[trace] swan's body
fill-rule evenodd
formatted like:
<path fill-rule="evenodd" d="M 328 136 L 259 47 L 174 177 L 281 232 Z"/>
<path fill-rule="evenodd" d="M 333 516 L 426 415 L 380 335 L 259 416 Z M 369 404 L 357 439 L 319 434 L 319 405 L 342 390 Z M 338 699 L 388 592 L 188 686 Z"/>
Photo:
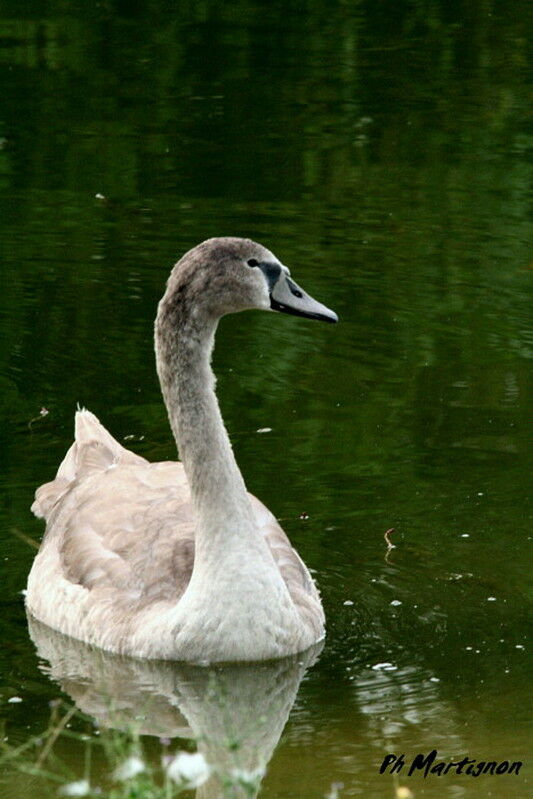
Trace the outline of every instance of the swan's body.
<path fill-rule="evenodd" d="M 150 463 L 122 447 L 88 410 L 76 413 L 75 439 L 54 480 L 38 489 L 32 510 L 47 521 L 47 530 L 29 577 L 26 599 L 29 612 L 42 622 L 66 634 L 111 651 L 141 657 L 204 661 L 257 660 L 278 657 L 304 650 L 324 636 L 324 617 L 319 595 L 310 574 L 271 513 L 245 489 L 217 406 L 210 360 L 217 320 L 225 313 L 252 308 L 270 308 L 336 322 L 336 315 L 310 298 L 288 278 L 288 272 L 269 251 L 247 239 L 211 239 L 187 253 L 173 269 L 156 318 L 156 358 L 162 390 L 182 462 Z"/>

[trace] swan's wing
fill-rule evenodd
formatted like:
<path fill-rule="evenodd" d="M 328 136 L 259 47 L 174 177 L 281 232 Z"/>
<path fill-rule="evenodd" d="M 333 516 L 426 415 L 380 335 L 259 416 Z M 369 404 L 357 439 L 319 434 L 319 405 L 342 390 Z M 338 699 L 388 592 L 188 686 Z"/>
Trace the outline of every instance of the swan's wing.
<path fill-rule="evenodd" d="M 182 464 L 174 462 L 150 463 L 121 446 L 90 412 L 83 410 L 76 414 L 75 441 L 67 453 L 54 480 L 38 488 L 32 509 L 36 515 L 46 519 L 47 527 L 39 556 L 52 568 L 53 576 L 90 591 L 96 595 L 139 608 L 150 602 L 165 600 L 175 603 L 189 583 L 194 557 L 194 525 L 188 485 Z"/>
<path fill-rule="evenodd" d="M 158 602 L 174 604 L 184 592 L 190 580 L 194 559 L 194 517 L 189 488 L 182 464 L 177 462 L 150 463 L 121 446 L 89 411 L 81 411 L 76 414 L 76 437 L 58 471 L 55 480 L 39 488 L 32 508 L 37 515 L 46 519 L 48 527 L 40 551 L 54 553 L 54 573 L 70 583 L 90 591 L 104 602 L 112 601 L 119 612 L 121 604 L 126 614 Z M 264 536 L 294 602 L 302 615 L 316 621 L 321 612 L 319 596 L 310 574 L 273 515 L 259 500 L 250 494 L 259 529 Z"/>
<path fill-rule="evenodd" d="M 35 499 L 31 509 L 36 516 L 47 520 L 58 501 L 75 485 L 94 473 L 100 472 L 112 466 L 128 464 L 147 464 L 146 460 L 125 448 L 111 436 L 94 414 L 84 409 L 75 414 L 75 440 L 63 459 L 54 480 L 41 486 L 36 492 Z"/>
<path fill-rule="evenodd" d="M 187 482 L 181 463 L 151 463 L 127 464 L 96 473 L 72 490 L 68 505 L 73 504 L 72 512 L 59 515 L 61 540 L 59 550 L 65 578 L 95 592 L 111 590 L 139 608 L 153 602 L 164 601 L 175 603 L 189 584 L 194 557 L 194 523 Z"/>

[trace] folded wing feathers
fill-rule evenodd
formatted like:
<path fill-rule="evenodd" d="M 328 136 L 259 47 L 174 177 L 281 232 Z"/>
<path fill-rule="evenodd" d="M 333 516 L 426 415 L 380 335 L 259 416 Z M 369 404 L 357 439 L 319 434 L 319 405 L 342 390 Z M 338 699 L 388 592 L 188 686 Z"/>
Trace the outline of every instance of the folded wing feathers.
<path fill-rule="evenodd" d="M 75 413 L 75 440 L 65 455 L 54 480 L 41 486 L 36 492 L 31 510 L 37 517 L 46 519 L 54 506 L 70 487 L 75 482 L 97 471 L 103 471 L 119 463 L 124 464 L 145 463 L 146 461 L 125 448 L 107 431 L 94 414 L 84 408 Z"/>

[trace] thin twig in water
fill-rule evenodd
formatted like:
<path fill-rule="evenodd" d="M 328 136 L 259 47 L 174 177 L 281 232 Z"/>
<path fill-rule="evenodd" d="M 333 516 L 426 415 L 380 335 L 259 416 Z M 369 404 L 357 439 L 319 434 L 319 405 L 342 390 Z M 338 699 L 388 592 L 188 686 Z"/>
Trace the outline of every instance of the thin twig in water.
<path fill-rule="evenodd" d="M 12 528 L 11 530 L 13 534 L 25 543 L 33 548 L 39 550 L 40 544 L 32 538 L 16 528 Z"/>
<path fill-rule="evenodd" d="M 44 762 L 50 753 L 51 750 L 59 735 L 77 711 L 77 707 L 74 705 L 65 715 L 58 725 L 53 730 L 37 761 L 36 766 L 37 768 L 41 767 Z"/>
<path fill-rule="evenodd" d="M 392 550 L 392 549 L 396 548 L 394 544 L 390 541 L 390 535 L 395 532 L 395 528 L 390 528 L 384 533 L 384 537 L 387 544 L 387 550 L 385 554 L 385 562 L 389 564 L 389 556 Z"/>
<path fill-rule="evenodd" d="M 28 429 L 32 430 L 32 426 L 34 422 L 39 420 L 39 419 L 43 418 L 49 414 L 49 410 L 44 407 L 42 407 L 39 412 L 39 415 L 31 419 L 28 424 Z"/>
<path fill-rule="evenodd" d="M 387 544 L 388 550 L 395 548 L 395 546 L 390 540 L 389 536 L 394 533 L 396 532 L 394 528 L 390 528 L 384 533 L 384 537 Z"/>

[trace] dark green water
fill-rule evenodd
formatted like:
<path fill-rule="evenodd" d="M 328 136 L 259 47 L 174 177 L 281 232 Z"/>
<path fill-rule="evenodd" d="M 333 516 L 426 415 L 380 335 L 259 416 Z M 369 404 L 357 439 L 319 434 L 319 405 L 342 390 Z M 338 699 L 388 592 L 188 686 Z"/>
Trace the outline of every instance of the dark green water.
<path fill-rule="evenodd" d="M 252 311 L 221 322 L 215 358 L 220 404 L 247 484 L 277 515 L 321 586 L 328 619 L 327 646 L 303 683 L 260 792 L 267 797 L 323 797 L 332 782 L 344 783 L 341 797 L 393 797 L 393 778 L 377 773 L 384 754 L 438 751 L 441 759 L 526 760 L 531 752 L 531 557 L 530 467 L 526 439 L 532 346 L 531 321 L 531 87 L 526 84 L 530 10 L 528 2 L 214 2 L 4 2 L 0 9 L 0 403 L 1 409 L 0 558 L 2 569 L 0 676 L 0 711 L 10 743 L 21 742 L 44 726 L 59 688 L 42 673 L 28 631 L 21 594 L 34 553 L 16 532 L 39 539 L 43 526 L 28 513 L 35 487 L 51 478 L 71 439 L 76 402 L 93 410 L 117 437 L 151 460 L 176 457 L 152 362 L 152 322 L 169 269 L 183 251 L 211 235 L 245 235 L 263 242 L 290 267 L 296 280 L 341 316 L 337 327 Z M 527 797 L 531 762 L 517 776 L 404 778 L 416 797 Z M 36 790 L 30 781 L 11 775 L 0 790 L 25 799 Z M 388 553 L 382 534 L 392 526 L 396 548 Z"/>

